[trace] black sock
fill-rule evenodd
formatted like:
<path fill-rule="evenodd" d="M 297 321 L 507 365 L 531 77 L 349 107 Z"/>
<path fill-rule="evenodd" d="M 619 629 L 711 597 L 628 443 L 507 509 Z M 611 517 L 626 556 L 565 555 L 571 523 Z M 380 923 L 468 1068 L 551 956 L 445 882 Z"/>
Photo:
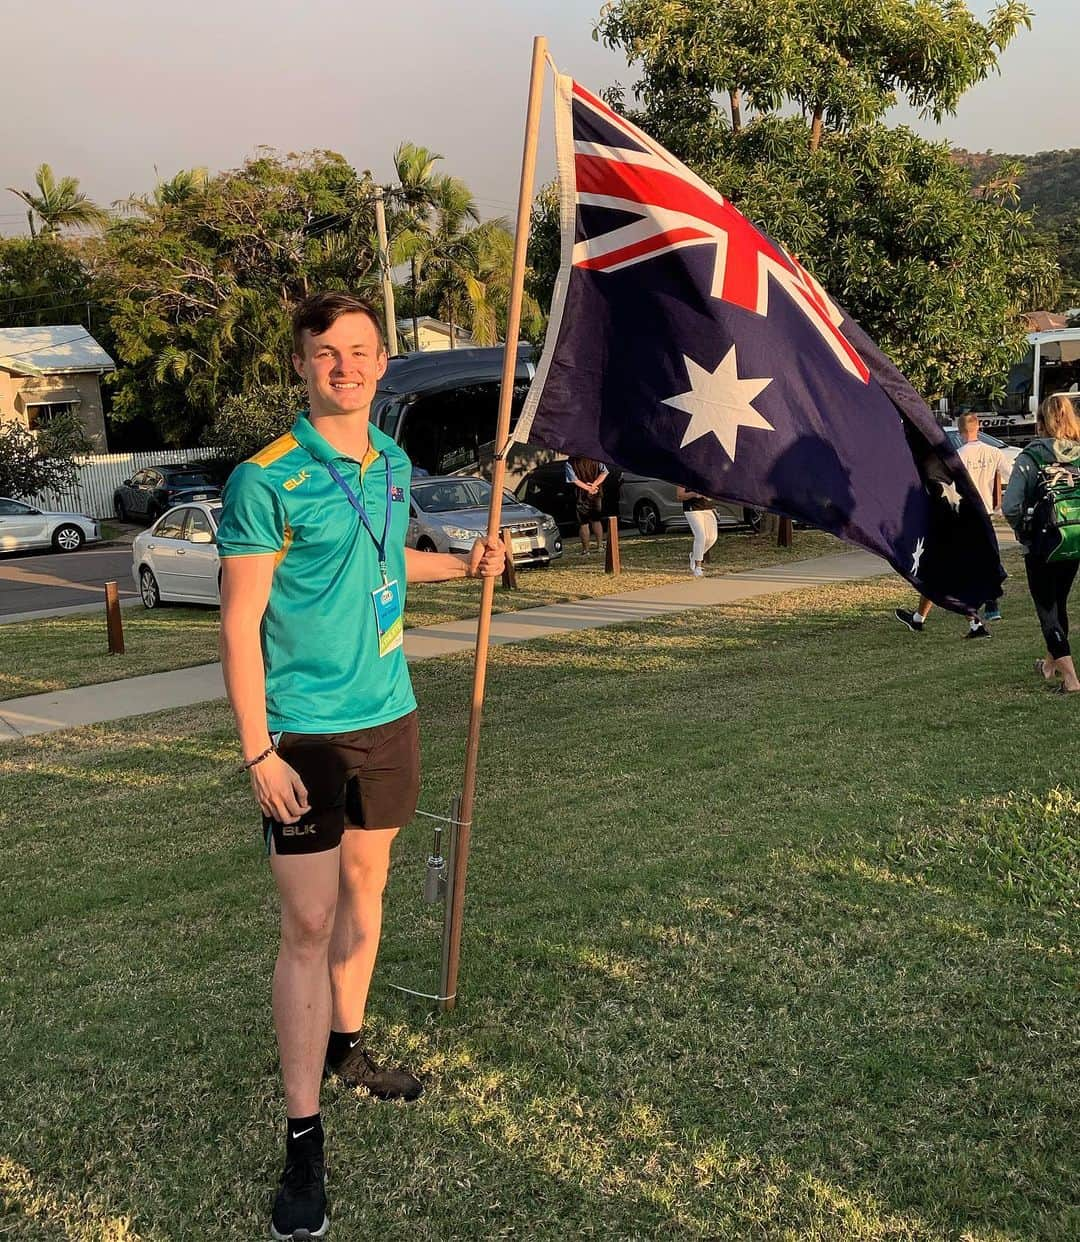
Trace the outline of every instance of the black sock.
<path fill-rule="evenodd" d="M 330 1030 L 326 1056 L 327 1063 L 333 1068 L 337 1068 L 359 1042 L 361 1031 L 345 1032 Z"/>
<path fill-rule="evenodd" d="M 308 1149 L 314 1147 L 321 1150 L 325 1141 L 320 1112 L 310 1116 L 298 1118 L 287 1118 L 286 1155 L 290 1156 L 299 1149 Z"/>

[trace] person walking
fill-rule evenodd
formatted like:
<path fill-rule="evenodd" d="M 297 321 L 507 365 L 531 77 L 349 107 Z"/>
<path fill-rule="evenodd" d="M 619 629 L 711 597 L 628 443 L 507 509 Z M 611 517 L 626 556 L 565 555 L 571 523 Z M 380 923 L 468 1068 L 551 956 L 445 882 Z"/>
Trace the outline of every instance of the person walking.
<path fill-rule="evenodd" d="M 605 464 L 584 456 L 572 456 L 566 461 L 565 472 L 566 481 L 575 487 L 575 501 L 582 555 L 589 555 L 590 549 L 589 536 L 591 531 L 599 551 L 602 542 L 603 490 L 608 468 Z"/>
<path fill-rule="evenodd" d="M 1046 647 L 1046 656 L 1035 661 L 1036 669 L 1049 685 L 1059 678 L 1058 690 L 1067 693 L 1080 692 L 1080 687 L 1069 643 L 1068 597 L 1080 566 L 1079 560 L 1048 561 L 1035 546 L 1037 533 L 1030 522 L 1037 502 L 1040 476 L 1045 469 L 1059 462 L 1080 469 L 1080 418 L 1069 396 L 1056 394 L 1043 401 L 1037 413 L 1036 437 L 1017 458 L 1002 504 L 1002 510 L 1023 548 L 1027 581 Z"/>
<path fill-rule="evenodd" d="M 1004 453 L 998 448 L 979 439 L 981 425 L 977 413 L 964 413 L 957 419 L 957 428 L 962 441 L 957 452 L 989 514 L 997 509 L 1001 501 L 1002 485 L 1009 473 L 1008 463 Z M 969 614 L 969 628 L 965 638 L 972 639 L 990 637 L 990 632 L 984 623 L 1002 620 L 998 600 L 985 601 L 982 620 L 977 611 Z M 932 607 L 932 600 L 921 595 L 915 611 L 897 608 L 893 615 L 914 633 L 920 633 Z"/>
<path fill-rule="evenodd" d="M 293 366 L 306 385 L 308 408 L 299 413 L 291 430 L 235 469 L 225 486 L 218 538 L 221 566 L 221 653 L 225 681 L 255 799 L 263 812 L 262 831 L 281 907 L 280 945 L 273 979 L 272 1005 L 287 1111 L 284 1169 L 271 1214 L 271 1235 L 276 1239 L 322 1238 L 329 1227 L 319 1084 L 327 1073 L 383 1099 L 416 1099 L 423 1084 L 409 1069 L 380 1067 L 361 1042 L 367 998 L 380 938 L 383 894 L 393 838 L 415 812 L 419 780 L 419 748 L 415 701 L 402 648 L 406 583 L 499 575 L 504 561 L 501 543 L 478 541 L 467 557 L 405 549 L 411 464 L 398 444 L 369 423 L 370 406 L 388 361 L 379 318 L 367 303 L 344 293 L 322 293 L 306 298 L 293 314 Z"/>
<path fill-rule="evenodd" d="M 715 501 L 704 495 L 677 485 L 676 492 L 676 499 L 682 502 L 684 513 L 693 536 L 693 544 L 689 559 L 689 570 L 694 577 L 704 576 L 703 564 L 705 555 L 717 541 L 718 530 Z"/>

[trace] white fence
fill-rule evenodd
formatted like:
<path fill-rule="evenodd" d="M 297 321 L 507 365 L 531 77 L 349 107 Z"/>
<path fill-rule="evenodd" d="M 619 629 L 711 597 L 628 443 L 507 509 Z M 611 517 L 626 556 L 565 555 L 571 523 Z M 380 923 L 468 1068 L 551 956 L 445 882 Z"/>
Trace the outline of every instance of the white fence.
<path fill-rule="evenodd" d="M 214 450 L 205 448 L 93 455 L 82 456 L 75 459 L 79 471 L 77 481 L 72 488 L 59 492 L 47 489 L 29 500 L 42 509 L 80 512 L 100 519 L 113 516 L 113 501 L 115 489 L 140 469 L 161 464 L 211 459 L 215 455 Z"/>

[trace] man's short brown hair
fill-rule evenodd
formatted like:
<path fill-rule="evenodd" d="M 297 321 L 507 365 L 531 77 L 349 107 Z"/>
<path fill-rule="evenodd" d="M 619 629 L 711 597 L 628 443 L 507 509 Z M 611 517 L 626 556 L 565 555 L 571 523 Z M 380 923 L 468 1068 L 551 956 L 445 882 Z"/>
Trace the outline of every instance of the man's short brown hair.
<path fill-rule="evenodd" d="M 957 420 L 957 426 L 960 432 L 965 433 L 969 432 L 972 427 L 978 429 L 981 424 L 979 417 L 975 412 L 967 412 L 960 415 Z"/>
<path fill-rule="evenodd" d="M 385 353 L 386 347 L 382 323 L 375 309 L 366 301 L 347 293 L 333 291 L 312 294 L 299 303 L 293 312 L 291 321 L 293 352 L 300 357 L 304 357 L 303 336 L 305 329 L 314 336 L 324 333 L 343 314 L 363 314 L 369 319 L 375 329 L 380 353 Z"/>

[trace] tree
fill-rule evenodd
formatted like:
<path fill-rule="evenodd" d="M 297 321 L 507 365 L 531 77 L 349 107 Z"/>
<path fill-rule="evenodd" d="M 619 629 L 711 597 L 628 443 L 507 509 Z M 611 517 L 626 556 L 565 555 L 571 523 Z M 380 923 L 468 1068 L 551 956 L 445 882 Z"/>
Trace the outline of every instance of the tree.
<path fill-rule="evenodd" d="M 68 226 L 91 228 L 103 226 L 108 221 L 108 214 L 79 191 L 79 182 L 75 177 L 66 176 L 57 180 L 49 164 L 43 163 L 38 168 L 35 176 L 36 192 L 8 187 L 10 191 L 25 202 L 29 208 L 27 215 L 32 239 L 39 234 L 35 226 L 35 217 L 40 223 L 40 234 L 53 235 Z"/>
<path fill-rule="evenodd" d="M 45 490 L 66 491 L 78 478 L 78 468 L 73 458 L 91 451 L 92 446 L 77 416 L 69 414 L 56 416 L 36 434 L 14 420 L 0 423 L 0 494 L 15 498 L 30 498 Z"/>
<path fill-rule="evenodd" d="M 298 412 L 306 403 L 305 389 L 299 384 L 261 384 L 227 397 L 203 435 L 203 443 L 217 450 L 221 457 L 233 464 L 247 459 L 261 448 L 289 430 Z"/>
<path fill-rule="evenodd" d="M 339 154 L 319 151 L 285 158 L 265 151 L 239 168 L 209 178 L 204 187 L 190 185 L 180 194 L 174 177 L 169 191 L 146 198 L 135 212 L 114 221 L 92 254 L 96 292 L 107 307 L 120 369 L 113 381 L 113 420 L 149 415 L 160 427 L 167 443 L 195 443 L 227 397 L 265 385 L 291 382 L 289 313 L 312 288 L 349 290 L 372 296 L 378 289 L 377 250 L 374 236 L 373 187 L 367 174 L 358 174 Z"/>
<path fill-rule="evenodd" d="M 1026 5 L 1009 0 L 979 24 L 960 0 L 683 0 L 665 5 L 623 0 L 604 9 L 596 34 L 643 67 L 632 117 L 801 259 L 929 397 L 959 382 L 1003 384 L 1008 362 L 1023 351 L 1021 312 L 1054 292 L 1057 276 L 1052 258 L 1025 214 L 1015 210 L 1015 187 L 1007 179 L 976 196 L 970 178 L 950 159 L 947 148 L 881 122 L 884 112 L 899 96 L 937 118 L 951 110 L 967 88 L 995 70 L 997 53 L 1030 18 Z M 748 122 L 741 116 L 744 101 L 755 113 Z"/>
<path fill-rule="evenodd" d="M 93 297 L 90 275 L 79 243 L 44 234 L 33 239 L 21 237 L 0 240 L 0 327 L 34 326 L 85 321 Z"/>
<path fill-rule="evenodd" d="M 549 314 L 555 284 L 561 261 L 561 239 L 558 182 L 549 182 L 540 189 L 533 202 L 530 217 L 530 234 L 527 258 L 526 289 L 544 317 Z"/>

